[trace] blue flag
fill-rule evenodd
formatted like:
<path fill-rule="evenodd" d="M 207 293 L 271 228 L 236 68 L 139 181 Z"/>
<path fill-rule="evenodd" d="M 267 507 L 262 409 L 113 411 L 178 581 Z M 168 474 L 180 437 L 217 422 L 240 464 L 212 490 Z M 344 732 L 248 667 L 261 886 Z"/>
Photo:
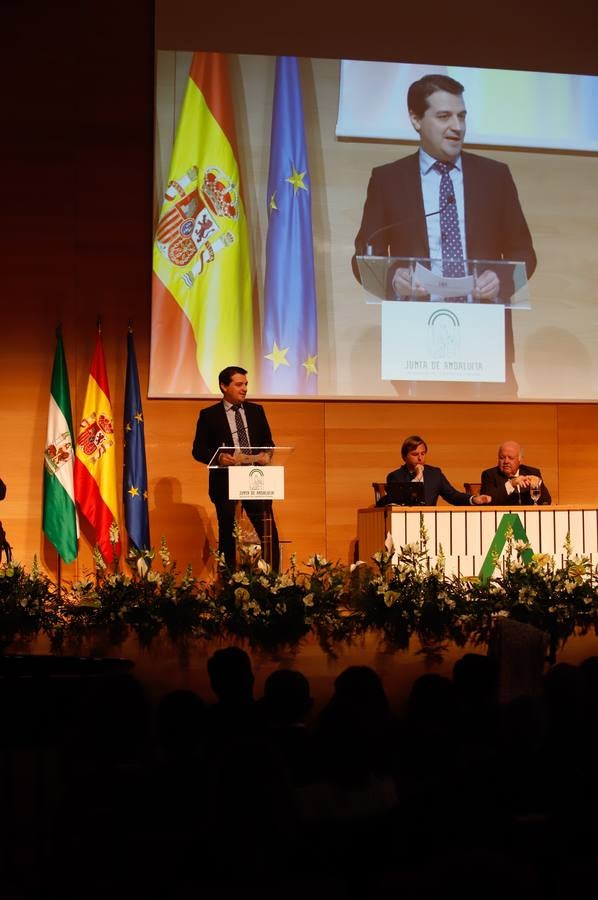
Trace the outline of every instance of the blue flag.
<path fill-rule="evenodd" d="M 265 271 L 262 385 L 266 393 L 290 395 L 317 394 L 317 306 L 315 286 L 311 206 L 311 185 L 308 168 L 298 63 L 295 57 L 278 57 L 276 63 L 268 188 L 268 227 Z"/>
<path fill-rule="evenodd" d="M 145 450 L 144 424 L 135 349 L 132 331 L 129 330 L 127 342 L 127 364 L 124 412 L 124 468 L 123 491 L 126 527 L 130 544 L 139 550 L 150 549 L 147 472 Z"/>

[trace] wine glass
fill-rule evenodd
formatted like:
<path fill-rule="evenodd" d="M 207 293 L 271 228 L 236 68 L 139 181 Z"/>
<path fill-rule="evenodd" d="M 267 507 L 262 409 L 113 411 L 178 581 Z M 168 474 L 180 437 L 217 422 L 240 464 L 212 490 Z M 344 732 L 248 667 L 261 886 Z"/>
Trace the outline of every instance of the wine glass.
<path fill-rule="evenodd" d="M 539 499 L 541 495 L 541 487 L 542 481 L 538 478 L 533 481 L 530 488 L 530 494 L 534 505 L 537 505 Z"/>

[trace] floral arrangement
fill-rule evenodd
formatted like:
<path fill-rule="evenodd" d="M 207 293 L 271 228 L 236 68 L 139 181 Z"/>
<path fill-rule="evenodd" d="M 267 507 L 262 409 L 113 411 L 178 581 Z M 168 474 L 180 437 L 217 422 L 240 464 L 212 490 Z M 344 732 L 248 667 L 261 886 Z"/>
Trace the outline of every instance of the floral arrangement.
<path fill-rule="evenodd" d="M 494 576 L 486 581 L 476 577 L 446 576 L 442 551 L 432 566 L 427 548 L 427 535 L 422 524 L 419 543 L 401 547 L 397 554 L 389 536 L 384 550 L 373 555 L 378 572 L 367 577 L 354 597 L 366 623 L 381 629 L 393 643 L 406 647 L 412 633 L 417 632 L 424 640 L 437 641 L 449 639 L 458 644 L 487 642 L 496 617 L 510 617 L 532 625 L 548 633 L 553 648 L 579 629 L 586 631 L 597 622 L 598 611 L 598 568 L 592 566 L 589 558 L 573 554 L 568 535 L 565 544 L 565 561 L 562 567 L 557 567 L 554 557 L 544 554 L 534 554 L 528 542 L 514 540 L 512 531 L 508 529 L 504 556 L 494 558 Z"/>
<path fill-rule="evenodd" d="M 495 559 L 495 572 L 488 581 L 446 575 L 442 552 L 432 565 L 427 547 L 427 535 L 422 525 L 419 542 L 395 549 L 389 535 L 385 545 L 368 563 L 361 561 L 348 566 L 333 563 L 317 553 L 299 566 L 294 555 L 286 572 L 276 574 L 261 557 L 258 545 L 242 545 L 239 571 L 229 572 L 222 558 L 217 557 L 219 577 L 211 582 L 196 580 L 189 566 L 181 576 L 163 538 L 159 551 L 130 551 L 127 558 L 129 572 L 107 567 L 99 552 L 94 553 L 95 571 L 68 585 L 55 585 L 34 561 L 30 574 L 18 562 L 0 566 L 0 642 L 29 639 L 41 632 L 48 634 L 57 650 L 66 638 L 100 628 L 115 643 L 121 643 L 133 630 L 144 643 L 164 631 L 174 640 L 237 635 L 259 645 L 294 644 L 310 631 L 315 633 L 323 646 L 376 629 L 396 648 L 406 647 L 413 633 L 432 645 L 449 639 L 460 645 L 486 642 L 496 617 L 508 616 L 534 625 L 548 633 L 554 646 L 577 630 L 595 627 L 598 614 L 598 571 L 586 557 L 575 556 L 567 538 L 564 564 L 558 568 L 553 557 L 531 553 L 531 548 L 508 533 L 504 556 Z"/>

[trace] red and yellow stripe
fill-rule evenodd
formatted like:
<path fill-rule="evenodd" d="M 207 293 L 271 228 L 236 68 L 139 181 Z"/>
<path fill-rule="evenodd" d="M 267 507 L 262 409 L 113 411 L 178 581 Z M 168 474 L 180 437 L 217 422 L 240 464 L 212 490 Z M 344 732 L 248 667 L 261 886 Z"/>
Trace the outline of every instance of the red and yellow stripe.
<path fill-rule="evenodd" d="M 176 265 L 158 248 L 158 238 L 164 244 L 171 240 L 177 220 L 173 212 L 173 189 L 167 189 L 157 230 L 154 251 L 152 298 L 152 331 L 149 392 L 151 396 L 192 395 L 219 392 L 218 373 L 226 365 L 237 364 L 251 369 L 254 355 L 253 304 L 249 246 L 245 213 L 239 183 L 239 170 L 227 60 L 225 55 L 216 53 L 194 53 L 170 164 L 169 183 L 175 182 L 178 189 L 191 170 L 197 170 L 197 183 L 200 189 L 206 170 L 216 166 L 235 187 L 238 197 L 238 218 L 228 218 L 216 212 L 217 238 L 226 232 L 233 242 L 219 247 L 190 286 L 182 277 L 198 262 L 199 254 L 186 266 Z"/>
<path fill-rule="evenodd" d="M 74 474 L 75 498 L 81 513 L 94 530 L 96 541 L 105 560 L 109 565 L 120 556 L 121 549 L 116 471 L 116 458 L 114 420 L 101 335 L 98 333 L 87 386 L 77 439 Z"/>

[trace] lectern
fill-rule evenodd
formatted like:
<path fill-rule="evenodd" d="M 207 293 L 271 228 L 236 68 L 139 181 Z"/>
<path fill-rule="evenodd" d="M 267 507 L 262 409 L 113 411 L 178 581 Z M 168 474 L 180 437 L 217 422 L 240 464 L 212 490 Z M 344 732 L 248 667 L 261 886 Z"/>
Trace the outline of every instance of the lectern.
<path fill-rule="evenodd" d="M 362 255 L 356 257 L 362 284 L 366 293 L 366 303 L 381 305 L 381 339 L 382 379 L 396 381 L 505 382 L 510 342 L 505 345 L 505 310 L 531 308 L 525 262 L 498 260 L 463 260 L 463 277 L 447 277 L 442 274 L 442 259 Z M 478 279 L 487 270 L 494 272 L 499 280 L 499 293 L 492 301 L 481 299 L 478 289 Z"/>
<path fill-rule="evenodd" d="M 226 469 L 228 473 L 228 483 L 229 499 L 236 500 L 239 508 L 244 501 L 268 501 L 284 499 L 285 495 L 284 475 L 286 462 L 294 447 L 278 447 L 251 446 L 244 448 L 220 446 L 208 464 L 209 469 Z M 270 509 L 264 509 L 263 520 L 263 538 L 262 555 L 266 562 L 272 564 L 272 518 Z M 234 465 L 223 466 L 219 463 L 222 454 L 232 455 L 235 460 Z"/>

